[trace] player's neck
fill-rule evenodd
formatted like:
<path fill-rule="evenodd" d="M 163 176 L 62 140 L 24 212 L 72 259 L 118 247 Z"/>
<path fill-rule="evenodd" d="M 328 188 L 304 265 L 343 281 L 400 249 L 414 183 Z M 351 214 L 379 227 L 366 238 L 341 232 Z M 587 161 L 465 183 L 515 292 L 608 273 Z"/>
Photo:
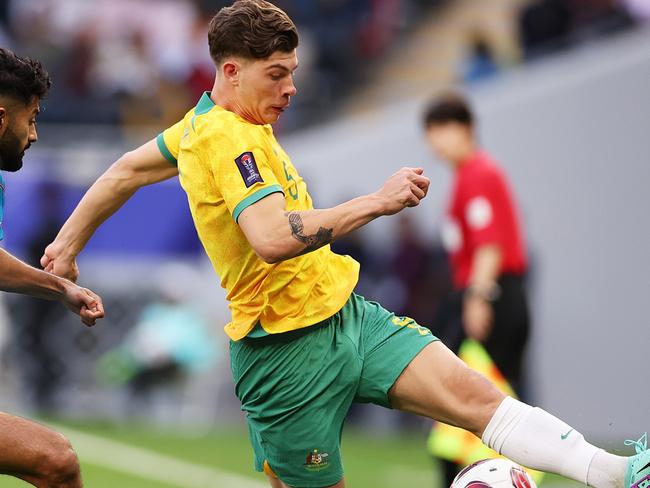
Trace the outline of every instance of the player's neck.
<path fill-rule="evenodd" d="M 216 81 L 210 94 L 210 98 L 214 104 L 219 106 L 229 111 L 236 113 L 234 105 L 232 101 L 232 97 L 227 94 L 226 90 L 217 86 Z"/>
<path fill-rule="evenodd" d="M 473 141 L 469 141 L 458 148 L 458 150 L 452 163 L 455 168 L 459 169 L 474 158 L 479 149 L 478 145 Z"/>
<path fill-rule="evenodd" d="M 217 89 L 215 84 L 211 93 L 210 97 L 213 102 L 224 109 L 235 114 L 244 120 L 252 124 L 263 125 L 253 117 L 236 98 L 232 93 L 229 93 L 224 90 Z"/>

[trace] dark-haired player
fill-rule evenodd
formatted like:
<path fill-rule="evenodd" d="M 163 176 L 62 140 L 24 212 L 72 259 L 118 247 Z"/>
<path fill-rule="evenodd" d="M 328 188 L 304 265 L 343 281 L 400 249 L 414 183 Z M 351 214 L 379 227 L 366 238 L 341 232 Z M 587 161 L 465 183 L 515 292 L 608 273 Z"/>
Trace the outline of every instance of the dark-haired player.
<path fill-rule="evenodd" d="M 209 25 L 209 47 L 217 70 L 213 91 L 205 94 L 183 120 L 133 153 L 128 153 L 91 188 L 41 261 L 48 269 L 75 272 L 74 258 L 96 226 L 138 189 L 137 185 L 160 180 L 179 171 L 198 233 L 228 295 L 233 320 L 225 327 L 231 341 L 231 366 L 237 394 L 246 413 L 257 469 L 266 471 L 273 487 L 318 488 L 344 486 L 340 439 L 344 419 L 352 402 L 371 402 L 425 416 L 468 429 L 498 451 L 524 465 L 561 474 L 599 488 L 626 488 L 650 477 L 650 451 L 630 459 L 611 455 L 586 442 L 581 434 L 548 413 L 505 396 L 482 376 L 471 370 L 425 328 L 406 317 L 399 317 L 352 292 L 358 278 L 358 262 L 330 251 L 329 243 L 381 216 L 394 214 L 421 201 L 430 183 L 419 168 L 401 168 L 379 190 L 329 209 L 314 209 L 305 183 L 273 135 L 272 125 L 288 107 L 296 90 L 292 77 L 298 65 L 296 54 L 298 35 L 295 25 L 282 10 L 264 0 L 241 0 L 219 11 Z M 163 167 L 164 157 L 175 166 Z"/>
<path fill-rule="evenodd" d="M 0 412 L 0 473 L 16 476 L 38 487 L 78 488 L 82 486 L 78 460 L 69 443 L 62 435 L 31 421 Z M 14 172 L 22 168 L 24 152 L 37 141 L 36 118 L 40 108 L 40 101 L 46 94 L 50 86 L 49 76 L 38 61 L 17 56 L 6 49 L 0 49 L 0 170 Z M 90 290 L 82 288 L 67 280 L 34 268 L 22 262 L 0 248 L 0 290 L 27 294 L 41 298 L 61 301 L 71 310 L 80 316 L 84 324 L 91 326 L 104 315 L 101 299 Z M 4 182 L 0 173 L 0 225 L 4 204 Z M 0 226 L 0 240 L 4 236 Z"/>

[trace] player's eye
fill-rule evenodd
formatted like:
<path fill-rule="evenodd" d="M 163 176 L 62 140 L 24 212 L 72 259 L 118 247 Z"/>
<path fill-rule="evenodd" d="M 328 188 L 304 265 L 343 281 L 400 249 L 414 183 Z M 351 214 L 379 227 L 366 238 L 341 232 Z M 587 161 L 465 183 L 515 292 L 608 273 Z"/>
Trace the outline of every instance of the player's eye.
<path fill-rule="evenodd" d="M 271 73 L 270 77 L 271 77 L 272 80 L 277 81 L 283 78 L 284 76 L 284 74 L 282 73 Z"/>

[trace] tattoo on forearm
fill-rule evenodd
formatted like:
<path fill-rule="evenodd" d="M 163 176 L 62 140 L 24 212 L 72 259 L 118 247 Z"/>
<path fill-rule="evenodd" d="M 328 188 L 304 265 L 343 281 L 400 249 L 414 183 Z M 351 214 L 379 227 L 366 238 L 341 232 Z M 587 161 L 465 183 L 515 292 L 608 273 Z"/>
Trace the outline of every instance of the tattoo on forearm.
<path fill-rule="evenodd" d="M 298 212 L 287 212 L 285 214 L 288 218 L 291 229 L 292 236 L 307 246 L 301 254 L 307 253 L 315 250 L 323 246 L 332 242 L 333 238 L 333 228 L 328 229 L 320 227 L 316 234 L 313 234 L 308 236 L 304 234 L 304 225 L 301 217 Z"/>

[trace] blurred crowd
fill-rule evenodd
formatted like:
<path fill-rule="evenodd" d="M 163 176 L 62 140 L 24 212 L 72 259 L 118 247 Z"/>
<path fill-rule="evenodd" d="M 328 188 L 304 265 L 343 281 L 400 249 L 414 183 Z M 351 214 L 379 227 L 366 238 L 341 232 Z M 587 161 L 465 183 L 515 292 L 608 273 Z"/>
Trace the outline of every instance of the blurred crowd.
<path fill-rule="evenodd" d="M 207 24 L 216 10 L 231 2 L 224 0 L 0 0 L 0 45 L 43 60 L 56 81 L 41 121 L 164 126 L 177 121 L 212 84 L 214 69 L 207 50 Z M 300 90 L 291 111 L 281 121 L 279 129 L 291 130 L 331 115 L 354 89 L 368 80 L 373 61 L 380 59 L 434 9 L 458 0 L 277 0 L 277 4 L 286 10 L 296 22 L 301 33 L 301 68 L 297 74 Z M 526 59 L 567 46 L 589 35 L 615 30 L 648 17 L 650 8 L 646 0 L 535 0 L 520 2 L 519 26 L 521 47 Z M 470 81 L 498 71 L 500 58 L 488 41 L 478 36 L 462 77 Z"/>
<path fill-rule="evenodd" d="M 515 8 L 512 16 L 506 16 L 513 25 L 509 27 L 502 26 L 495 28 L 504 32 L 495 32 L 494 26 L 490 27 L 488 18 L 483 19 L 484 26 L 472 26 L 469 33 L 465 35 L 468 55 L 457 76 L 458 80 L 469 83 L 491 77 L 503 69 L 520 62 L 532 62 L 542 57 L 566 50 L 592 40 L 622 31 L 637 25 L 647 23 L 650 19 L 650 2 L 646 0 L 525 0 L 512 2 Z M 502 2 L 494 0 L 493 7 Z"/>
<path fill-rule="evenodd" d="M 542 53 L 556 50 L 578 43 L 582 40 L 608 34 L 632 26 L 636 22 L 643 22 L 648 20 L 650 12 L 650 2 L 643 0 L 538 0 L 527 5 L 522 11 L 520 20 L 523 46 L 527 57 L 533 57 Z"/>
<path fill-rule="evenodd" d="M 168 125 L 176 121 L 212 83 L 213 67 L 207 49 L 207 23 L 216 10 L 230 2 L 225 0 L 80 0 L 0 0 L 0 44 L 43 60 L 53 76 L 55 84 L 42 120 L 55 122 Z M 289 12 L 301 31 L 301 68 L 298 74 L 301 89 L 293 110 L 281 123 L 289 130 L 333 112 L 349 92 L 367 79 L 368 68 L 394 45 L 396 36 L 405 36 L 428 11 L 449 0 L 279 0 L 277 4 Z M 527 58 L 571 44 L 591 34 L 614 30 L 631 24 L 632 19 L 648 19 L 650 8 L 646 0 L 537 0 L 523 2 L 520 15 L 520 38 Z M 473 79 L 494 72 L 494 56 L 488 43 L 477 38 L 465 78 Z"/>
<path fill-rule="evenodd" d="M 0 44 L 9 46 L 23 54 L 43 60 L 55 81 L 42 121 L 86 123 L 109 123 L 167 125 L 176 122 L 195 102 L 202 92 L 211 88 L 215 72 L 207 49 L 207 26 L 212 15 L 220 8 L 232 2 L 225 0 L 39 0 L 0 0 Z M 275 3 L 289 12 L 301 31 L 301 68 L 299 72 L 301 91 L 292 111 L 282 124 L 288 128 L 294 128 L 335 109 L 337 101 L 363 78 L 360 61 L 372 60 L 386 51 L 396 36 L 436 2 L 419 0 L 282 0 Z"/>

